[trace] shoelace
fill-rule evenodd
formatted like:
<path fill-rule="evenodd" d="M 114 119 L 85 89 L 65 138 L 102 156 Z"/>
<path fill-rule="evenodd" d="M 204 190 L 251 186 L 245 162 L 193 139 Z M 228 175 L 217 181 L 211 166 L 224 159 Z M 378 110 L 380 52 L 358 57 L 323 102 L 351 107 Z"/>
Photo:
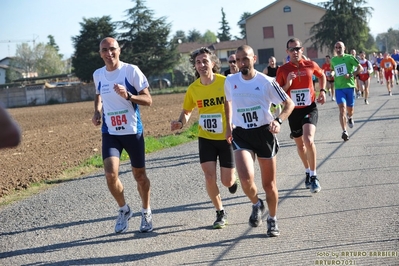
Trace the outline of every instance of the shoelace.
<path fill-rule="evenodd" d="M 143 218 L 143 222 L 145 222 L 141 225 L 144 227 L 144 226 L 148 226 L 149 224 L 149 220 L 151 219 L 150 215 L 149 215 L 146 213 L 145 212 L 142 216 Z"/>
<path fill-rule="evenodd" d="M 261 214 L 261 207 L 253 206 L 253 210 L 255 210 L 252 212 L 256 214 L 252 217 L 255 219 L 259 219 L 258 218 Z"/>
<path fill-rule="evenodd" d="M 217 221 L 221 221 L 223 219 L 224 213 L 220 211 L 221 212 L 217 212 Z"/>
<path fill-rule="evenodd" d="M 273 230 L 274 232 L 276 223 L 274 220 L 269 220 L 270 224 L 270 230 Z"/>
<path fill-rule="evenodd" d="M 123 212 L 123 210 L 119 210 L 119 216 L 118 214 L 117 224 L 122 224 L 123 221 L 126 215 L 128 215 L 129 212 Z"/>

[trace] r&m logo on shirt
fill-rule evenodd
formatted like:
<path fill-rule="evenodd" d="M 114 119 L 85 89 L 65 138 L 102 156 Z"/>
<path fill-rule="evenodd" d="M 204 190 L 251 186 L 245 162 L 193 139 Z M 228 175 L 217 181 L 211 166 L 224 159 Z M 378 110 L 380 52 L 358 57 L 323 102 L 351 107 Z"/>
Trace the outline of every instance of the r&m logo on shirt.
<path fill-rule="evenodd" d="M 224 104 L 224 97 L 218 97 L 214 98 L 198 100 L 197 103 L 198 108 L 210 107 L 211 106 L 220 105 Z"/>

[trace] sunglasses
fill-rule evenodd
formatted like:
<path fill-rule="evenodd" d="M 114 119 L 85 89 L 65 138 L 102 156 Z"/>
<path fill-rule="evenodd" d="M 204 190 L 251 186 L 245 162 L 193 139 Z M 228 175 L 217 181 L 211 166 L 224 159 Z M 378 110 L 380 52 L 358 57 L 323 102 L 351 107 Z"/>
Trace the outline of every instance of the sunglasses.
<path fill-rule="evenodd" d="M 287 49 L 291 52 L 297 51 L 295 52 L 297 52 L 303 48 L 301 47 L 291 47 Z"/>
<path fill-rule="evenodd" d="M 234 64 L 232 63 L 236 64 L 236 60 L 231 60 L 227 62 L 230 64 Z"/>

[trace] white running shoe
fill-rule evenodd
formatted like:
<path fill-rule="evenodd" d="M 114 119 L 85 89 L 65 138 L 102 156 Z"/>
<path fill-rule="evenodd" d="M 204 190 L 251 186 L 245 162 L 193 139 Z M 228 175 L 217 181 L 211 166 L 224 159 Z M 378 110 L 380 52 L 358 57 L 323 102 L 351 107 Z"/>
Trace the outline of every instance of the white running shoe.
<path fill-rule="evenodd" d="M 125 233 L 128 229 L 129 225 L 128 222 L 131 217 L 132 217 L 132 213 L 129 207 L 127 208 L 129 208 L 128 212 L 124 212 L 123 210 L 119 210 L 119 213 L 116 221 L 115 228 L 115 232 L 118 233 Z"/>
<path fill-rule="evenodd" d="M 141 223 L 139 231 L 142 232 L 149 232 L 153 230 L 152 221 L 152 214 L 150 213 L 142 213 Z"/>

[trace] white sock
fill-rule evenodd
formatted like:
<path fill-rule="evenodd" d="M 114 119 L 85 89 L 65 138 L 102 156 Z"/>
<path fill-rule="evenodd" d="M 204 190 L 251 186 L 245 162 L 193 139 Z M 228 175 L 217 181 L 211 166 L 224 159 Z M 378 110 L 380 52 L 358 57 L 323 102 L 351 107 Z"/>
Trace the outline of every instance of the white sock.
<path fill-rule="evenodd" d="M 125 213 L 129 211 L 130 209 L 128 205 L 126 203 L 124 206 L 120 207 L 120 211 L 121 210 Z"/>
<path fill-rule="evenodd" d="M 146 209 L 142 208 L 142 213 L 145 214 L 143 213 L 151 214 L 151 208 Z"/>
<path fill-rule="evenodd" d="M 273 217 L 269 215 L 268 217 L 268 221 L 269 219 L 272 220 L 276 221 L 277 220 L 276 216 L 273 216 Z"/>
<path fill-rule="evenodd" d="M 310 174 L 310 176 L 317 176 L 316 170 L 312 171 L 311 169 Z"/>

